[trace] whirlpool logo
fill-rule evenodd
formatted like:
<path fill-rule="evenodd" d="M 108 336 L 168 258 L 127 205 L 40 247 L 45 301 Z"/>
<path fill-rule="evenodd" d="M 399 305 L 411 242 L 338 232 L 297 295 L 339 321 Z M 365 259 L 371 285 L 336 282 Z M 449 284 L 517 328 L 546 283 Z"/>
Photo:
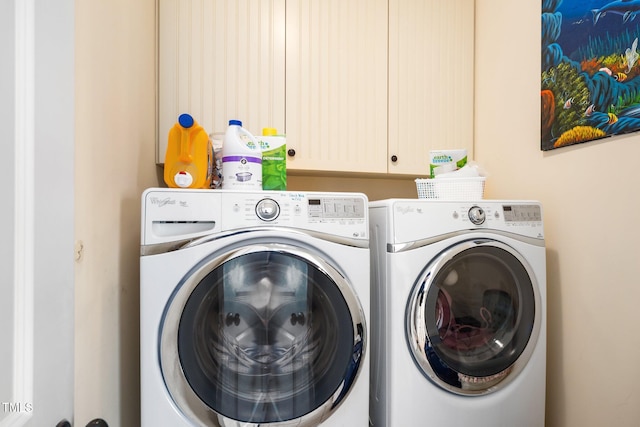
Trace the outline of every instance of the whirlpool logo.
<path fill-rule="evenodd" d="M 421 213 L 421 209 L 417 209 L 411 206 L 398 206 L 397 205 L 396 210 L 399 214 L 403 214 L 403 215 L 416 212 Z"/>
<path fill-rule="evenodd" d="M 162 198 L 155 197 L 151 197 L 150 200 L 151 204 L 156 206 L 159 207 L 171 206 L 175 205 L 183 207 L 188 207 L 188 203 L 185 201 L 178 201 L 170 197 Z"/>

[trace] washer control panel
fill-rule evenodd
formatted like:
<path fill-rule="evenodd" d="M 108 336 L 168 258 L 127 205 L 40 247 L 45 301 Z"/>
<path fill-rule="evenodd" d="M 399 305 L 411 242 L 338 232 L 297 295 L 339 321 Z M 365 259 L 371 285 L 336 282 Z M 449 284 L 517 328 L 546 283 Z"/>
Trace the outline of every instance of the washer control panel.
<path fill-rule="evenodd" d="M 363 237 L 368 236 L 368 201 L 365 195 L 360 193 L 283 192 L 221 192 L 222 220 L 222 229 L 227 230 L 252 227 L 269 226 L 288 227 L 315 231 L 348 237 Z"/>
<path fill-rule="evenodd" d="M 369 240 L 369 216 L 367 196 L 363 193 L 351 192 L 316 192 L 270 191 L 248 192 L 217 190 L 192 189 L 152 188 L 145 191 L 142 196 L 142 220 L 141 245 L 147 245 L 191 239 L 195 237 L 237 230 L 256 228 L 289 228 L 305 231 L 310 231 L 364 242 Z"/>

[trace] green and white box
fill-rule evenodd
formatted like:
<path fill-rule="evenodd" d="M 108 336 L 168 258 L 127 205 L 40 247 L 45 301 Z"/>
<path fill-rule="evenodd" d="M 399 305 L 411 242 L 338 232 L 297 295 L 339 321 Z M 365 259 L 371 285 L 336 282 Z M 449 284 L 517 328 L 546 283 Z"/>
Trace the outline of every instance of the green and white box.
<path fill-rule="evenodd" d="M 467 149 L 455 149 L 453 150 L 434 150 L 430 151 L 430 167 L 429 174 L 431 178 L 442 173 L 451 172 L 462 168 L 467 162 Z"/>

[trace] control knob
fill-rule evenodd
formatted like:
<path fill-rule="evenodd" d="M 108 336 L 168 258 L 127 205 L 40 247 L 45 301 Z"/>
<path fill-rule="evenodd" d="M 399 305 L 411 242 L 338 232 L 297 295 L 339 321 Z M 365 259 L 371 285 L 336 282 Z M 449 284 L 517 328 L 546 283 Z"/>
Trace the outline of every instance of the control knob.
<path fill-rule="evenodd" d="M 484 210 L 480 207 L 476 206 L 474 206 L 470 208 L 468 212 L 468 216 L 471 222 L 476 225 L 480 225 L 484 223 L 486 218 Z"/>
<path fill-rule="evenodd" d="M 262 199 L 256 206 L 256 214 L 261 220 L 266 221 L 273 221 L 279 216 L 280 212 L 280 208 L 277 202 L 272 199 Z"/>

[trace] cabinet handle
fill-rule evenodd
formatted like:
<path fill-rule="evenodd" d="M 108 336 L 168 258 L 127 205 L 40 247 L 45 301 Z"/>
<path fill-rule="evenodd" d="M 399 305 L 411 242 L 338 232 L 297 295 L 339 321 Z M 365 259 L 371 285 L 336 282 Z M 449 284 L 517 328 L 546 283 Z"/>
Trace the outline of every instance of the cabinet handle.
<path fill-rule="evenodd" d="M 287 153 L 289 156 L 294 157 L 296 155 L 296 151 L 293 149 L 288 149 Z"/>
<path fill-rule="evenodd" d="M 395 162 L 399 159 L 398 158 L 396 155 L 392 155 L 391 157 L 391 161 L 394 162 Z"/>

